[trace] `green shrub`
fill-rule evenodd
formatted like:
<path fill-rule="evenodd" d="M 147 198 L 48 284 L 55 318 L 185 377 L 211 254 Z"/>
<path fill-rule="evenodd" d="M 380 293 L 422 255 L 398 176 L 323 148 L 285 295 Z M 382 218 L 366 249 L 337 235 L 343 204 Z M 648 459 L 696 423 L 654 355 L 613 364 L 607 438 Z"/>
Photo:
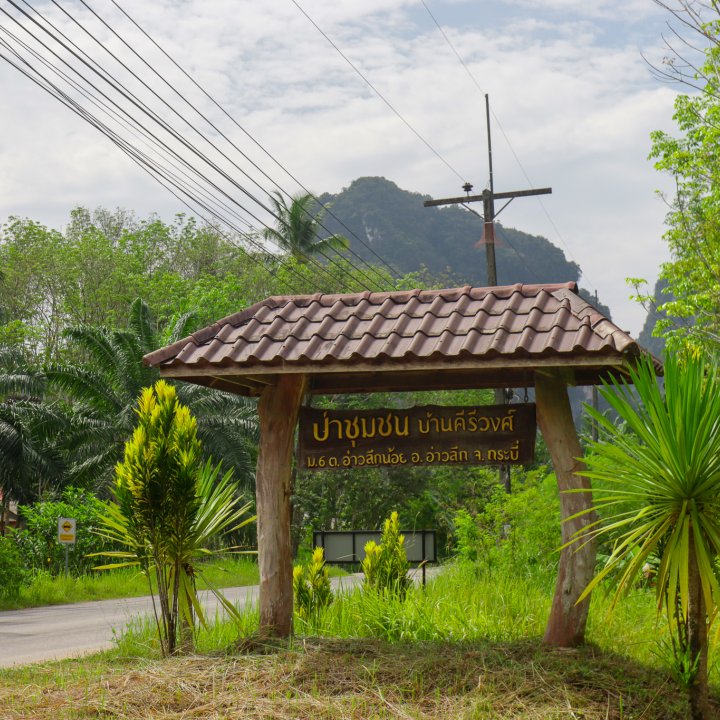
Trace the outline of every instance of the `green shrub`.
<path fill-rule="evenodd" d="M 44 570 L 53 575 L 63 574 L 65 566 L 65 547 L 57 541 L 57 524 L 60 517 L 76 518 L 76 543 L 69 547 L 69 571 L 74 576 L 79 576 L 91 571 L 97 563 L 97 559 L 87 557 L 88 554 L 101 552 L 113 548 L 110 543 L 96 534 L 100 516 L 105 508 L 94 494 L 86 490 L 67 488 L 59 500 L 38 502 L 33 505 L 21 506 L 20 510 L 25 526 L 16 536 L 18 546 L 26 566 L 36 571 Z"/>
<path fill-rule="evenodd" d="M 459 559 L 473 562 L 477 561 L 480 537 L 480 530 L 474 517 L 466 509 L 460 509 L 455 512 L 453 519 L 453 526 L 455 542 L 455 554 Z"/>
<path fill-rule="evenodd" d="M 318 613 L 332 602 L 333 596 L 330 584 L 328 570 L 325 565 L 324 552 L 323 548 L 317 547 L 313 552 L 311 561 L 306 565 L 296 566 L 293 571 L 293 586 L 295 602 L 295 611 L 301 619 L 312 623 L 316 620 Z"/>
<path fill-rule="evenodd" d="M 409 566 L 404 545 L 404 536 L 400 534 L 398 512 L 392 512 L 389 518 L 385 521 L 380 546 L 373 541 L 368 542 L 365 546 L 365 557 L 361 564 L 362 571 L 365 575 L 365 587 L 376 591 L 389 593 L 404 597 L 410 582 L 407 576 Z"/>
<path fill-rule="evenodd" d="M 478 533 L 478 562 L 480 567 L 487 571 L 509 572 L 517 576 L 540 576 L 549 581 L 555 580 L 559 557 L 559 549 L 562 543 L 559 497 L 554 473 L 540 478 L 531 473 L 527 477 L 525 486 L 509 496 L 499 487 L 494 496 L 477 517 Z"/>
<path fill-rule="evenodd" d="M 148 577 L 151 593 L 158 598 L 159 610 L 156 621 L 162 654 L 167 656 L 192 647 L 197 623 L 206 624 L 205 612 L 199 601 L 197 579 L 203 580 L 222 607 L 232 617 L 239 618 L 238 611 L 203 574 L 201 561 L 211 556 L 225 535 L 255 521 L 255 516 L 248 517 L 250 503 L 242 505 L 231 471 L 221 476 L 219 466 L 202 460 L 202 445 L 197 435 L 197 422 L 188 408 L 179 402 L 175 387 L 160 379 L 154 386 L 142 389 L 137 406 L 137 424 L 130 439 L 125 445 L 123 462 L 116 466 L 113 490 L 116 501 L 105 504 L 101 518 L 103 535 L 118 544 L 123 550 L 101 553 L 117 561 L 96 569 L 111 569 L 135 565 Z"/>
<path fill-rule="evenodd" d="M 5 600 L 14 600 L 19 596 L 20 590 L 27 578 L 28 574 L 24 566 L 24 562 L 18 547 L 13 537 L 9 536 L 4 537 L 0 536 L 0 599 Z"/>

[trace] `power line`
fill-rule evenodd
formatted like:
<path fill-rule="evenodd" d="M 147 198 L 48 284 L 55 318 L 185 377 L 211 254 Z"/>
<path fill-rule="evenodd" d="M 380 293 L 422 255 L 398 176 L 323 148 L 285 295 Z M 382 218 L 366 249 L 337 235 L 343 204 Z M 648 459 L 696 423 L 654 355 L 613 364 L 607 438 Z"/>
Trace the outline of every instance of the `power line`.
<path fill-rule="evenodd" d="M 161 119 L 143 103 L 139 100 L 101 66 L 102 73 L 76 53 L 51 33 L 10 0 L 11 4 L 65 50 L 91 70 L 123 97 L 146 115 L 166 132 L 192 152 L 233 185 L 238 186 L 224 171 L 177 133 L 174 129 Z M 173 150 L 153 132 L 149 131 L 134 117 L 80 73 L 46 44 L 38 38 L 6 11 L 1 11 L 17 24 L 33 39 L 64 64 L 82 80 L 108 100 L 119 112 L 124 114 L 147 135 L 151 135 L 153 142 L 159 143 L 167 152 L 172 154 L 190 170 L 196 173 L 207 183 L 256 219 L 260 220 L 251 212 L 245 208 L 215 183 L 192 166 L 181 156 Z M 315 261 L 319 270 L 329 276 L 333 277 L 329 270 Z M 54 27 L 41 13 L 33 9 L 45 22 Z"/>
<path fill-rule="evenodd" d="M 424 0 L 420 0 L 423 6 L 450 48 L 468 75 L 478 91 L 485 96 L 485 92 L 468 66 Z M 492 115 L 500 130 L 515 160 L 528 184 L 533 188 L 533 184 L 521 161 L 502 124 L 494 111 L 491 110 Z M 539 196 L 537 200 L 546 218 L 550 223 L 559 239 L 567 251 L 571 259 L 579 265 L 575 259 L 571 250 L 550 214 L 545 204 Z M 591 280 L 587 273 L 583 273 L 592 286 Z"/>
<path fill-rule="evenodd" d="M 19 67 L 3 54 L 4 59 L 26 76 L 68 107 L 94 127 L 104 134 L 144 170 L 157 180 L 161 178 L 168 180 L 167 176 L 153 163 L 146 160 L 141 153 L 120 138 L 103 123 L 82 107 L 54 84 L 34 68 L 25 60 L 21 59 L 45 84 L 39 81 L 22 68 Z M 244 233 L 231 223 L 196 198 L 185 188 L 180 189 L 189 198 L 207 209 L 219 220 L 236 232 L 248 242 L 253 245 L 251 237 Z M 287 267 L 303 281 L 306 279 L 292 267 L 287 265 L 280 260 L 279 265 Z M 254 243 L 262 255 L 268 255 L 275 260 L 279 260 L 258 244 Z M 8 48 L 6 41 L 0 40 L 1 44 Z M 18 53 L 11 48 L 9 50 L 18 57 Z M 7 29 L 3 28 L 4 32 L 12 36 Z M 167 187 L 166 183 L 161 180 L 161 184 Z M 247 257 L 252 259 L 253 255 L 247 254 Z M 187 202 L 183 201 L 183 204 L 189 207 Z M 173 195 L 178 196 L 173 191 Z"/>
<path fill-rule="evenodd" d="M 256 138 L 218 103 L 213 96 L 186 71 L 178 62 L 128 14 L 115 0 L 111 0 L 112 4 L 197 88 L 219 110 L 267 157 L 307 194 L 311 196 L 321 206 L 320 200 L 289 170 L 266 149 Z M 366 242 L 333 213 L 331 209 L 326 208 L 327 214 L 338 222 L 342 228 L 361 244 L 384 266 L 396 277 L 402 274 L 380 256 L 372 246 Z M 273 180 L 257 165 L 251 159 L 247 158 L 266 178 L 275 184 L 282 190 L 281 186 Z M 359 259 L 365 261 L 350 248 L 350 252 Z M 233 142 L 226 138 L 237 150 L 242 153 Z M 283 189 L 286 196 L 290 197 L 290 193 Z M 188 100 L 181 95 L 182 99 L 190 105 Z M 198 112 L 196 107 L 190 106 Z M 148 65 L 154 72 L 154 68 Z M 367 266 L 374 269 L 372 265 Z M 328 229 L 321 225 L 326 230 Z"/>
<path fill-rule="evenodd" d="M 296 0 L 291 0 L 298 9 L 315 28 L 340 55 L 355 72 L 373 91 L 382 101 L 411 131 L 441 162 L 462 181 L 465 179 L 408 121 L 390 102 L 346 55 L 339 47 L 322 29 L 316 22 L 302 7 Z"/>
<path fill-rule="evenodd" d="M 6 61 L 29 79 L 69 108 L 111 140 L 140 167 L 176 197 L 180 202 L 210 225 L 207 218 L 172 189 L 172 185 L 178 185 L 169 179 L 151 162 L 146 161 L 141 153 L 125 142 L 111 130 L 75 102 L 54 84 L 30 66 L 37 78 L 15 63 L 1 52 L 0 57 Z M 232 240 L 232 238 L 214 226 L 217 231 L 231 244 L 244 252 L 247 258 L 281 281 L 297 295 L 299 290 L 285 279 L 277 278 L 276 273 Z M 214 216 L 247 240 L 243 232 L 236 228 L 224 218 L 220 217 L 210 208 L 195 198 L 186 190 L 182 190 L 183 194 L 207 210 Z M 4 46 L 22 62 L 27 64 L 7 42 L 0 38 L 0 45 Z M 292 267 L 287 265 L 280 260 L 277 264 L 288 268 L 302 280 L 306 280 Z M 259 246 L 261 254 L 279 260 Z M 6 28 L 1 29 L 7 33 Z"/>
<path fill-rule="evenodd" d="M 135 128 L 121 117 L 113 114 L 111 108 L 103 101 L 85 90 L 68 75 L 56 66 L 49 62 L 33 49 L 4 27 L 0 26 L 0 31 L 4 32 L 16 43 L 22 47 L 52 72 L 58 75 L 76 91 L 97 107 L 112 120 L 123 126 L 130 134 L 152 150 L 152 137 L 141 128 Z M 248 228 L 252 228 L 249 221 L 241 215 L 233 208 L 223 201 L 211 196 L 181 167 L 175 162 L 172 156 L 160 146 L 156 145 L 154 151 L 166 156 L 166 162 L 189 182 L 194 183 L 198 192 L 209 201 L 217 204 L 233 215 Z M 20 59 L 20 55 L 5 43 L 6 47 Z"/>
<path fill-rule="evenodd" d="M 62 12 L 144 87 L 213 148 L 252 183 L 266 194 L 270 196 L 270 191 L 259 183 L 237 164 L 229 156 L 172 106 L 109 49 L 106 44 L 102 43 L 84 26 L 55 0 L 51 0 Z M 233 142 L 204 114 L 186 98 L 151 65 L 112 27 L 84 0 L 79 1 L 116 37 L 171 90 L 238 152 L 270 181 L 276 184 L 272 179 Z M 352 268 L 361 274 L 371 283 L 384 290 L 384 288 L 357 266 L 349 261 Z M 243 189 L 246 195 L 264 210 L 277 218 L 270 208 Z M 336 266 L 338 264 L 324 252 L 320 250 L 319 254 Z M 376 270 L 356 254 L 352 253 L 366 265 L 377 274 Z M 32 7 L 27 0 L 22 0 L 27 6 Z M 318 223 L 323 229 L 327 230 L 322 223 Z M 262 223 L 257 217 L 253 215 L 254 219 Z"/>

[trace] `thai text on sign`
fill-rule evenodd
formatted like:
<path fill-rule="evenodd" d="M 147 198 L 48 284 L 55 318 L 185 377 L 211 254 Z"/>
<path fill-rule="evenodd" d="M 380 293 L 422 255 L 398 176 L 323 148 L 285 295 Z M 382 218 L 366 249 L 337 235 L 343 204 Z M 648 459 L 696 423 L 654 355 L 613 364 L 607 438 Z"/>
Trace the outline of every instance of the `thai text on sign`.
<path fill-rule="evenodd" d="M 301 467 L 315 470 L 386 466 L 420 466 L 452 464 L 521 464 L 533 461 L 536 429 L 535 404 L 503 405 L 458 407 L 428 406 L 403 409 L 346 410 L 301 409 L 300 420 L 299 462 Z"/>

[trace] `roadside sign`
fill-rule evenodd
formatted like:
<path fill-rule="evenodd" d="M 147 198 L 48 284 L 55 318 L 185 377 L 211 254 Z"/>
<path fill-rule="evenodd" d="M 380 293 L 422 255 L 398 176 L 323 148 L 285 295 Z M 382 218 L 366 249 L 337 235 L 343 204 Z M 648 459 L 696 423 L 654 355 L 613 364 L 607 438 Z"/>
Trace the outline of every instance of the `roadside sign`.
<path fill-rule="evenodd" d="M 64 544 L 74 544 L 76 541 L 76 520 L 73 518 L 58 518 L 58 542 Z"/>

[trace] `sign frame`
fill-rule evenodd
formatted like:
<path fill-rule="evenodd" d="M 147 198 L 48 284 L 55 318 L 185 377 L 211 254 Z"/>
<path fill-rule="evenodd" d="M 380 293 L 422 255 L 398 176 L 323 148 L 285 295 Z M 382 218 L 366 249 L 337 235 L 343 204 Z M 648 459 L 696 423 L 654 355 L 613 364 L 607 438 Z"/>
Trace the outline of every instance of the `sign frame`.
<path fill-rule="evenodd" d="M 304 407 L 300 410 L 298 449 L 298 467 L 310 470 L 387 467 L 427 467 L 443 465 L 475 465 L 530 464 L 534 459 L 536 428 L 536 407 L 534 402 L 483 406 L 443 406 L 431 405 L 408 408 L 381 408 L 366 410 L 339 410 Z"/>

